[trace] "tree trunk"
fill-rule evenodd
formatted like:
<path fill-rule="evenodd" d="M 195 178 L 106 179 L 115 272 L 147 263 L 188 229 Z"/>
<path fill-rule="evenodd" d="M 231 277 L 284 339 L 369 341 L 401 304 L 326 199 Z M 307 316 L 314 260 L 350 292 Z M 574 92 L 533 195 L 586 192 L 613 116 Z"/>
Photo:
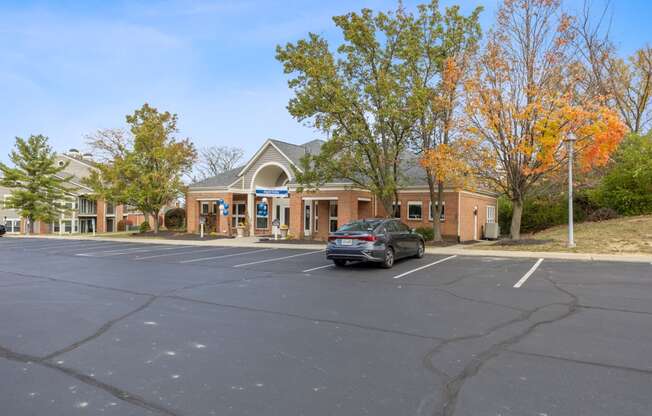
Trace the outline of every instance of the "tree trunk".
<path fill-rule="evenodd" d="M 441 214 L 443 207 L 443 200 L 444 184 L 442 181 L 438 181 L 437 186 L 437 203 L 433 215 L 433 223 L 434 237 L 434 241 L 440 242 L 444 240 L 443 239 L 441 231 Z"/>
<path fill-rule="evenodd" d="M 159 219 L 158 212 L 156 212 L 152 214 L 152 215 L 154 222 L 154 229 L 153 227 L 154 234 L 158 234 L 159 228 Z"/>
<path fill-rule="evenodd" d="M 523 201 L 520 199 L 513 199 L 512 202 L 512 217 L 510 230 L 511 240 L 520 240 L 520 233 L 521 223 L 523 208 Z"/>
<path fill-rule="evenodd" d="M 383 199 L 379 202 L 381 202 L 383 206 L 386 213 L 386 218 L 391 218 L 393 215 L 393 208 L 394 200 L 392 199 Z"/>
<path fill-rule="evenodd" d="M 438 199 L 438 190 L 435 189 L 435 181 L 429 171 L 427 171 L 427 179 L 429 190 L 429 195 L 432 206 L 434 207 L 434 202 L 437 197 Z M 441 228 L 438 219 L 439 218 L 435 210 L 435 217 L 433 217 L 433 222 L 432 226 L 433 230 L 433 241 L 442 241 L 441 236 Z M 430 212 L 428 214 L 430 217 Z"/>

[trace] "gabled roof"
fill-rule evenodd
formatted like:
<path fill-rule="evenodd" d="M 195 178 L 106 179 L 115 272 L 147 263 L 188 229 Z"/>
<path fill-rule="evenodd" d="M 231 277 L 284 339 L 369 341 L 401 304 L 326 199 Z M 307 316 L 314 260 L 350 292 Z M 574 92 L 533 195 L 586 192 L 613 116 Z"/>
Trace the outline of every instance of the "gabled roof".
<path fill-rule="evenodd" d="M 192 183 L 189 187 L 194 188 L 227 187 L 232 184 L 245 174 L 250 166 L 257 160 L 267 147 L 272 146 L 292 165 L 299 169 L 301 159 L 308 154 L 317 154 L 324 142 L 321 140 L 314 140 L 298 145 L 275 139 L 268 139 L 250 159 L 246 164 L 237 168 L 228 171 L 216 176 Z"/>
<path fill-rule="evenodd" d="M 226 187 L 228 186 L 238 179 L 239 175 L 238 174 L 243 167 L 238 167 L 233 169 L 226 171 L 216 176 L 207 178 L 193 183 L 189 186 L 194 187 Z"/>

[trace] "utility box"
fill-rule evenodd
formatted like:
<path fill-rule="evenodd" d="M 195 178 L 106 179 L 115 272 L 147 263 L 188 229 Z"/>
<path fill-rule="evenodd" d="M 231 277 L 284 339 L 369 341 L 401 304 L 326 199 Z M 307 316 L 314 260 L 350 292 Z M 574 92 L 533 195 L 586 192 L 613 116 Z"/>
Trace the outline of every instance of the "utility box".
<path fill-rule="evenodd" d="M 486 223 L 485 226 L 485 238 L 487 239 L 494 240 L 499 238 L 500 234 L 499 224 L 497 223 Z"/>

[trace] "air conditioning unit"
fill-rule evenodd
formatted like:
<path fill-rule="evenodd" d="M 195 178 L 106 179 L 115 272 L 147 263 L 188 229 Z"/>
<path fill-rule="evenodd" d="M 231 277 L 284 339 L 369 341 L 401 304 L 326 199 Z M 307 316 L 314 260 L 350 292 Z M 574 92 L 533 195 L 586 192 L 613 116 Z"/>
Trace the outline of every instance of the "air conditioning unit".
<path fill-rule="evenodd" d="M 498 239 L 500 234 L 499 224 L 497 223 L 486 223 L 485 226 L 485 238 L 490 240 L 494 239 Z"/>

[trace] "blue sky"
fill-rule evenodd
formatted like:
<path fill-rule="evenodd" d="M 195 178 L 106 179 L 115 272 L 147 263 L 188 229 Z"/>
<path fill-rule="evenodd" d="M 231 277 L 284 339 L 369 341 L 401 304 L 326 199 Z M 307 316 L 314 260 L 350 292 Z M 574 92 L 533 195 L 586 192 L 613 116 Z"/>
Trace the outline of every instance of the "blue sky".
<path fill-rule="evenodd" d="M 164 1 L 58 1 L 0 0 L 0 160 L 5 161 L 15 137 L 40 133 L 49 136 L 54 149 L 61 151 L 74 147 L 84 150 L 84 135 L 101 128 L 122 127 L 125 115 L 145 103 L 179 114 L 181 135 L 189 137 L 200 147 L 212 145 L 232 145 L 244 148 L 250 156 L 266 138 L 277 138 L 297 143 L 320 137 L 319 133 L 300 125 L 289 116 L 285 108 L 290 95 L 281 66 L 274 58 L 275 46 L 304 37 L 310 31 L 319 33 L 335 43 L 339 38 L 330 17 L 366 7 L 385 10 L 396 8 L 396 1 L 371 0 L 291 1 L 168 0 Z M 629 53 L 650 41 L 651 1 L 613 1 L 612 37 L 624 53 Z M 466 13 L 477 5 L 483 5 L 482 23 L 485 30 L 491 26 L 498 1 L 466 0 L 446 1 L 441 5 L 460 4 Z M 580 0 L 565 3 L 568 9 L 579 6 Z M 404 1 L 408 8 L 418 2 Z M 599 0 L 592 0 L 598 6 L 604 4 Z"/>

